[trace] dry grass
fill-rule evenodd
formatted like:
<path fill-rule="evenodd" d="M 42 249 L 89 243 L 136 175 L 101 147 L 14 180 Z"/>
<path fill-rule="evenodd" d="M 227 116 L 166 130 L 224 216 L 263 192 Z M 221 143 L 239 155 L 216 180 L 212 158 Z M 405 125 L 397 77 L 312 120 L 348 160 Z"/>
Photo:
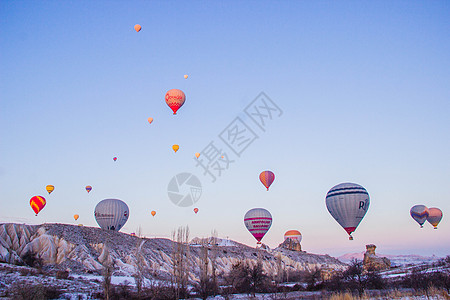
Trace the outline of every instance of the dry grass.
<path fill-rule="evenodd" d="M 434 300 L 441 299 L 450 300 L 450 297 L 446 290 L 437 288 L 430 286 L 427 291 L 418 292 L 397 290 L 398 289 L 392 290 L 383 295 L 374 296 L 366 292 L 364 294 L 362 297 L 352 295 L 352 293 L 348 292 L 341 292 L 332 294 L 328 299 L 333 300 L 354 300 L 377 299 L 404 299 L 406 298 L 411 299 L 415 299 L 416 297 L 421 298 L 426 295 L 428 295 L 429 299 L 436 299 Z"/>

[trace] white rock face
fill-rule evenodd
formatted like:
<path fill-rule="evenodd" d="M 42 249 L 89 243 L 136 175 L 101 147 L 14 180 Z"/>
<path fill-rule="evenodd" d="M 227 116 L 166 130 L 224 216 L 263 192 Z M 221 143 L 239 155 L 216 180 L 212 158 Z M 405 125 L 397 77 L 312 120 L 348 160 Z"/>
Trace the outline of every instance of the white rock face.
<path fill-rule="evenodd" d="M 103 230 L 99 228 L 94 228 L 62 224 L 25 225 L 19 224 L 0 224 L 0 261 L 12 264 L 19 264 L 24 263 L 23 258 L 28 255 L 40 258 L 44 265 L 58 268 L 67 269 L 74 273 L 93 272 L 101 272 L 107 263 L 113 266 L 115 275 L 133 275 L 136 271 L 138 263 L 160 279 L 168 278 L 172 272 L 172 251 L 175 243 L 167 239 L 144 239 L 119 232 Z M 216 245 L 208 245 L 211 254 L 215 248 L 217 272 L 225 274 L 231 270 L 232 266 L 241 260 L 256 261 L 259 254 L 262 258 L 264 271 L 271 274 L 276 273 L 276 257 L 280 258 L 287 269 L 298 270 L 306 270 L 325 266 L 330 269 L 342 270 L 347 266 L 336 259 L 326 255 L 316 255 L 303 252 L 290 251 L 282 248 L 272 249 L 265 247 L 259 250 L 228 240 L 224 241 L 219 239 Z M 195 238 L 194 244 L 190 245 L 188 258 L 193 280 L 198 280 L 199 269 L 202 247 Z M 210 260 L 208 266 L 213 266 Z"/>

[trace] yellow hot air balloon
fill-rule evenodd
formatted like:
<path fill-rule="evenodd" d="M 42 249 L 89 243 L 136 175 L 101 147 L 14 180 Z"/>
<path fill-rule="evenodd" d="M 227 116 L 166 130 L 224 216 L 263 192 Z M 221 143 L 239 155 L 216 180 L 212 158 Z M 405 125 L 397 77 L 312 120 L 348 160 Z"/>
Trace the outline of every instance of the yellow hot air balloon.
<path fill-rule="evenodd" d="M 76 221 L 79 217 L 79 215 L 77 214 L 76 215 L 75 213 L 74 218 Z"/>
<path fill-rule="evenodd" d="M 175 144 L 172 146 L 172 149 L 175 151 L 173 152 L 177 152 L 179 149 L 179 145 Z"/>
<path fill-rule="evenodd" d="M 151 211 L 151 215 L 154 216 L 156 215 L 156 211 Z"/>
<path fill-rule="evenodd" d="M 46 188 L 47 192 L 50 194 L 53 192 L 54 188 L 54 186 L 52 185 L 47 185 Z"/>
<path fill-rule="evenodd" d="M 184 78 L 187 79 L 188 77 L 188 75 L 184 75 Z"/>
<path fill-rule="evenodd" d="M 148 120 L 148 121 L 150 125 L 153 121 L 153 118 L 149 117 Z"/>
<path fill-rule="evenodd" d="M 139 32 L 141 29 L 142 28 L 141 25 L 137 24 L 134 26 L 134 30 L 135 28 L 136 32 Z"/>
<path fill-rule="evenodd" d="M 200 154 L 201 153 L 196 152 L 198 153 L 195 153 L 196 158 L 199 158 Z"/>

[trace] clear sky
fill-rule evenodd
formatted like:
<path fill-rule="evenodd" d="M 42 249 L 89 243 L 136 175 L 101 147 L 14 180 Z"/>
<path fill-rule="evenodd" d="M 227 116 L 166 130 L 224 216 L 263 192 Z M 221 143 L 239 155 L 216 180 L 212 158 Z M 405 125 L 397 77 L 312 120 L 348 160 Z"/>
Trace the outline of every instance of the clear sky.
<path fill-rule="evenodd" d="M 139 226 L 147 237 L 169 237 L 177 227 L 188 225 L 192 236 L 204 237 L 216 230 L 219 236 L 254 246 L 255 241 L 243 224 L 243 216 L 250 208 L 263 207 L 272 213 L 273 225 L 262 241 L 273 248 L 282 242 L 284 231 L 297 228 L 303 235 L 302 248 L 308 252 L 334 255 L 365 250 L 365 244 L 374 243 L 380 253 L 397 254 L 450 255 L 450 137 L 450 1 L 12 1 L 0 1 L 0 180 L 1 200 L 0 221 L 33 224 L 52 222 L 76 224 L 72 215 L 79 214 L 78 222 L 88 226 L 98 226 L 92 214 L 96 204 L 104 198 L 121 198 L 130 207 L 130 217 L 122 232 L 135 232 Z M 371 198 L 370 209 L 349 242 L 346 233 L 326 210 L 325 196 L 330 188 L 342 182 L 355 182 L 365 187 Z M 167 191 L 170 178 L 182 172 L 193 173 L 202 183 L 202 196 L 192 207 L 178 207 L 170 201 Z M 211 141 L 233 161 L 213 182 L 196 163 L 194 153 L 203 151 Z M 237 156 L 219 136 L 238 116 L 257 138 Z M 245 109 L 263 91 L 280 109 L 261 129 L 245 113 Z M 423 229 L 409 216 L 409 209 L 416 204 L 442 208 L 444 215 L 437 231 L 426 223 Z M 172 88 L 182 89 L 188 99 L 175 117 L 164 100 L 165 93 Z M 47 205 L 36 218 L 28 203 L 33 195 L 46 196 Z M 271 169 L 277 176 L 268 193 L 259 181 L 259 172 Z M 49 183 L 56 187 L 50 196 L 45 190 Z M 181 149 L 175 154 L 170 147 L 178 143 Z M 136 23 L 143 27 L 138 34 L 133 27 Z M 94 187 L 89 195 L 85 190 L 86 184 Z M 147 121 L 148 116 L 155 118 L 151 126 Z M 158 211 L 155 217 L 150 216 L 150 210 Z"/>

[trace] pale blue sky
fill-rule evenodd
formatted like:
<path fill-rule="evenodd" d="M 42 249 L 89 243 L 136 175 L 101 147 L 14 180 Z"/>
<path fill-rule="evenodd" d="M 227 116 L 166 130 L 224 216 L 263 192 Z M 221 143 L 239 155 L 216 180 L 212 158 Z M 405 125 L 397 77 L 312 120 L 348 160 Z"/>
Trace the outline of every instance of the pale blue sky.
<path fill-rule="evenodd" d="M 173 230 L 182 225 L 189 225 L 192 236 L 207 236 L 214 228 L 221 236 L 254 246 L 254 240 L 244 227 L 243 216 L 250 208 L 263 207 L 273 212 L 273 226 L 262 241 L 274 248 L 281 242 L 285 231 L 296 228 L 303 233 L 302 248 L 309 252 L 336 255 L 365 250 L 365 244 L 374 243 L 382 253 L 450 255 L 449 193 L 450 179 L 450 3 L 445 1 L 82 1 L 0 1 L 0 188 L 2 193 L 0 222 L 23 222 L 31 224 L 46 222 L 73 223 L 73 214 L 80 214 L 79 223 L 97 227 L 93 214 L 94 206 L 103 198 L 120 198 L 130 207 L 130 218 L 122 231 L 135 232 L 139 225 L 146 236 L 170 237 Z M 213 141 L 231 154 L 218 136 L 236 116 L 252 124 L 242 111 L 262 90 L 280 107 L 284 114 L 268 123 L 266 132 L 254 128 L 258 137 L 213 184 L 195 165 L 194 154 Z M 330 188 L 342 182 L 355 182 L 365 187 L 371 196 L 370 210 L 354 234 L 355 240 L 350 242 L 345 232 L 327 212 L 324 197 Z M 191 209 L 176 207 L 167 197 L 167 185 L 173 176 L 182 172 L 192 172 L 202 181 L 203 193 L 196 205 L 200 210 L 196 216 Z M 441 208 L 445 215 L 437 231 L 428 224 L 422 229 L 409 217 L 409 208 L 417 203 Z M 166 91 L 173 88 L 183 89 L 188 100 L 174 117 L 164 101 Z M 48 204 L 36 218 L 28 204 L 33 195 L 45 196 Z M 268 193 L 259 181 L 258 174 L 267 168 L 275 173 L 276 179 Z M 49 196 L 44 189 L 47 184 L 53 184 L 56 190 Z M 180 150 L 174 155 L 171 144 L 180 144 Z M 90 195 L 83 189 L 87 184 L 94 186 Z M 141 32 L 135 33 L 134 24 L 142 25 Z M 155 118 L 152 126 L 147 123 L 147 117 Z M 151 217 L 150 210 L 157 210 L 156 218 Z"/>

